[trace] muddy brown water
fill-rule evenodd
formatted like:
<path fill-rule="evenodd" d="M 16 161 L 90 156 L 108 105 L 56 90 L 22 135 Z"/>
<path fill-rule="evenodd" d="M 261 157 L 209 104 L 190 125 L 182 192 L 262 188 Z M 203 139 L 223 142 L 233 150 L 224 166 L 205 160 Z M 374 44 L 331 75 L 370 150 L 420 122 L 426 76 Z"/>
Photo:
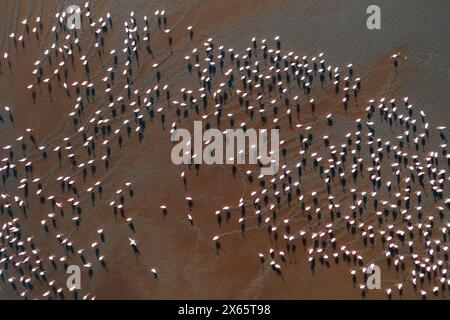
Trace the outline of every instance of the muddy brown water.
<path fill-rule="evenodd" d="M 315 271 L 311 273 L 307 252 L 310 242 L 305 246 L 297 239 L 295 252 L 286 250 L 282 220 L 287 217 L 293 219 L 291 233 L 322 231 L 329 218 L 309 224 L 295 201 L 289 207 L 285 201 L 278 209 L 279 241 L 268 236 L 267 225 L 257 223 L 253 205 L 247 205 L 245 232 L 241 232 L 238 206 L 240 197 L 251 202 L 251 191 L 261 190 L 256 180 L 249 183 L 245 171 L 259 171 L 256 166 L 239 166 L 234 177 L 230 165 L 202 166 L 197 174 L 194 167 L 173 165 L 170 156 L 172 145 L 168 131 L 172 122 L 176 120 L 172 103 L 163 129 L 158 114 L 152 122 L 148 117 L 142 142 L 133 131 L 129 138 L 123 131 L 124 145 L 119 149 L 116 138 L 111 138 L 112 157 L 107 171 L 99 159 L 97 173 L 83 178 L 79 170 L 72 169 L 65 150 L 61 167 L 55 152 L 49 150 L 49 159 L 43 160 L 28 139 L 27 157 L 34 163 L 33 177 L 40 177 L 46 196 L 53 195 L 63 203 L 64 213 L 51 207 L 48 200 L 43 206 L 35 196 L 29 197 L 27 218 L 15 209 L 24 237 L 33 236 L 41 258 L 67 256 L 67 264 L 83 265 L 78 255 L 65 251 L 55 237 L 59 234 L 73 242 L 75 251 L 84 249 L 86 260 L 92 263 L 93 276 L 83 270 L 80 297 L 88 294 L 101 299 L 362 299 L 359 288 L 351 282 L 350 269 L 359 269 L 353 262 L 325 265 L 318 262 Z M 450 9 L 450 4 L 443 1 L 379 1 L 382 12 L 382 30 L 366 29 L 366 9 L 371 1 L 124 1 L 100 0 L 93 2 L 91 9 L 95 20 L 111 12 L 114 24 L 105 37 L 104 51 L 100 58 L 93 45 L 94 33 L 86 28 L 80 34 L 81 53 L 74 49 L 75 63 L 67 62 L 68 83 L 87 80 L 79 59 L 83 54 L 90 58 L 91 78 L 97 89 L 95 100 L 85 105 L 84 125 L 100 109 L 108 109 L 107 95 L 103 95 L 105 70 L 113 63 L 108 51 L 123 48 L 123 23 L 133 9 L 141 26 L 144 14 L 151 20 L 153 59 L 142 48 L 139 68 L 134 66 L 133 87 L 142 92 L 156 85 L 153 63 L 158 63 L 162 74 L 161 85 L 168 84 L 174 100 L 182 101 L 178 93 L 181 88 L 200 88 L 196 76 L 189 76 L 183 57 L 198 48 L 204 58 L 204 42 L 211 37 L 217 47 L 221 45 L 241 53 L 252 44 L 250 38 L 267 39 L 273 47 L 273 38 L 279 34 L 282 41 L 282 52 L 311 57 L 324 51 L 327 64 L 340 67 L 342 74 L 348 63 L 353 63 L 356 76 L 361 76 L 363 88 L 357 102 L 351 100 L 347 112 L 343 111 L 340 96 L 336 96 L 332 87 L 314 88 L 313 95 L 316 99 L 316 113 L 313 117 L 306 102 L 298 119 L 294 116 L 294 124 L 312 125 L 316 141 L 311 152 L 325 153 L 320 137 L 328 133 L 334 145 L 345 143 L 343 136 L 354 129 L 354 120 L 365 116 L 368 99 L 409 97 L 411 102 L 425 111 L 432 126 L 450 125 L 448 118 L 443 116 L 449 106 L 449 70 L 450 45 L 447 39 L 450 21 L 442 15 Z M 35 82 L 34 64 L 54 40 L 50 27 L 56 23 L 54 15 L 76 1 L 20 1 L 4 0 L 0 5 L 1 52 L 9 52 L 11 67 L 2 59 L 0 79 L 0 105 L 13 107 L 14 125 L 6 121 L 0 125 L 0 142 L 2 146 L 13 144 L 16 161 L 24 156 L 15 138 L 23 135 L 27 139 L 26 129 L 30 127 L 38 142 L 51 150 L 56 146 L 64 146 L 63 139 L 70 136 L 79 163 L 89 160 L 68 114 L 73 111 L 77 97 L 72 87 L 69 97 L 61 83 L 53 77 L 51 95 L 47 85 L 36 86 L 35 102 L 26 86 Z M 408 282 L 410 269 L 400 273 L 385 264 L 384 249 L 379 242 L 373 247 L 363 247 L 358 237 L 347 233 L 344 222 L 335 222 L 340 245 L 346 245 L 364 256 L 364 262 L 380 262 L 383 290 L 368 291 L 367 298 L 386 299 L 385 289 L 400 281 L 405 283 L 403 298 L 421 298 Z M 82 208 L 80 228 L 76 228 L 72 218 L 77 216 L 66 200 L 74 195 L 62 190 L 56 180 L 60 176 L 70 176 L 79 191 Z M 294 171 L 298 160 L 298 131 L 289 128 L 286 117 L 279 117 L 289 156 L 282 161 Z M 313 191 L 320 192 L 320 206 L 327 207 L 326 193 L 316 173 L 310 165 L 305 172 L 302 190 L 308 195 Z M 44 263 L 48 279 L 64 289 L 65 299 L 73 297 L 64 285 L 68 276 L 60 263 L 55 271 L 46 259 Z M 153 12 L 165 9 L 174 43 L 170 54 L 166 33 L 158 29 Z M 268 265 L 268 250 L 286 251 L 286 262 L 280 262 L 283 274 L 279 275 Z M 26 18 L 32 22 L 38 16 L 42 17 L 43 30 L 37 39 L 33 33 L 26 34 L 20 22 Z M 253 126 L 260 127 L 260 121 L 249 121 L 234 95 L 227 110 L 237 113 L 236 122 L 246 121 Z M 332 188 L 343 209 L 351 204 L 350 186 L 342 191 L 336 182 Z M 115 192 L 124 189 L 125 201 L 123 213 L 114 214 L 109 202 L 120 199 Z M 100 180 L 105 192 L 92 204 L 86 189 L 93 185 Z M 112 121 L 115 130 L 124 119 L 130 119 L 134 129 L 133 109 L 127 100 L 127 112 Z M 47 289 L 45 282 L 36 282 L 28 294 L 30 298 L 40 298 Z M 44 232 L 40 222 L 52 212 L 56 213 L 56 229 L 48 222 L 50 232 Z M 21 298 L 7 283 L 0 283 L 5 299 Z M 226 206 L 232 207 L 230 221 L 222 211 L 223 223 L 219 226 L 214 213 Z M 11 181 L 2 187 L 2 192 L 18 195 L 18 181 Z M 192 110 L 189 119 L 182 119 L 177 126 L 192 129 L 192 120 L 200 118 Z M 24 35 L 25 48 L 7 38 L 11 32 Z M 122 77 L 114 87 L 114 97 L 126 96 Z M 43 78 L 47 78 L 62 59 L 60 54 L 50 67 L 46 62 Z M 96 241 L 106 265 L 99 264 L 91 245 Z M 141 254 L 137 257 L 130 248 L 128 238 L 136 239 Z M 107 152 L 100 139 L 96 143 L 96 160 Z M 391 55 L 401 51 L 400 65 L 397 71 L 393 68 Z M 332 112 L 335 124 L 332 129 L 327 126 L 323 116 Z M 398 134 L 398 127 L 391 132 L 386 129 L 380 136 L 387 139 Z M 194 25 L 194 38 L 190 42 L 186 28 Z M 219 251 L 211 238 L 221 234 Z M 371 185 L 358 183 L 357 189 L 370 191 Z M 267 261 L 261 265 L 257 252 L 264 252 Z M 186 203 L 185 196 L 194 197 L 192 210 Z M 133 196 L 129 195 L 125 182 L 132 182 Z M 186 172 L 187 191 L 179 176 Z M 166 107 L 163 92 L 157 106 Z M 225 130 L 229 124 L 225 117 L 219 129 Z M 104 229 L 105 242 L 101 241 L 97 231 Z M 155 280 L 149 270 L 154 267 L 159 271 Z M 186 218 L 189 212 L 195 218 L 192 226 Z M 0 219 L 3 224 L 11 219 L 4 213 Z M 169 210 L 165 216 L 159 207 L 164 204 Z M 373 222 L 375 218 L 370 212 L 365 223 Z M 134 232 L 125 218 L 133 218 Z M 430 200 L 424 207 L 432 210 L 434 203 Z M 208 112 L 213 123 L 212 108 L 210 104 Z M 1 158 L 7 157 L 8 152 L 2 149 Z M 37 190 L 34 184 L 29 193 L 33 195 Z M 448 292 L 438 297 L 448 299 Z M 358 273 L 358 285 L 363 277 Z"/>

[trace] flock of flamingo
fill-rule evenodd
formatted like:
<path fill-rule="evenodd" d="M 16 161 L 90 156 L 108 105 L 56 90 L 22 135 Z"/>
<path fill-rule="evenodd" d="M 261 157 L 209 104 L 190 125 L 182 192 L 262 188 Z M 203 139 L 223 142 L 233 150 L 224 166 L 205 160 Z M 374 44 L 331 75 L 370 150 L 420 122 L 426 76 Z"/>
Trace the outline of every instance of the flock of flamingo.
<path fill-rule="evenodd" d="M 109 237 L 99 218 L 94 232 L 84 227 L 92 222 L 87 216 L 96 216 L 96 206 L 105 203 L 116 220 L 129 226 L 129 233 L 122 241 L 129 243 L 130 253 L 138 258 L 143 253 L 142 242 L 135 239 L 137 223 L 125 210 L 140 190 L 135 189 L 132 177 L 112 189 L 105 186 L 110 169 L 129 147 L 139 150 L 142 142 L 158 132 L 169 137 L 173 131 L 200 119 L 206 128 L 275 128 L 280 130 L 280 171 L 274 176 L 259 176 L 257 165 L 242 168 L 237 165 L 224 166 L 228 176 L 240 186 L 245 181 L 246 191 L 233 203 L 214 203 L 216 212 L 196 212 L 196 191 L 190 188 L 190 179 L 209 169 L 207 165 L 183 165 L 180 181 L 186 193 L 175 195 L 187 206 L 184 215 L 189 228 L 195 226 L 198 215 L 209 216 L 215 232 L 210 235 L 211 249 L 219 254 L 233 233 L 224 230 L 225 226 L 251 237 L 250 229 L 264 230 L 267 240 L 254 255 L 262 266 L 281 277 L 296 253 L 313 274 L 320 266 L 332 272 L 334 264 L 344 264 L 348 270 L 347 279 L 363 297 L 371 296 L 366 284 L 369 267 L 376 263 L 396 280 L 382 285 L 387 299 L 402 297 L 406 288 L 419 298 L 448 297 L 450 282 L 447 273 L 450 200 L 448 196 L 450 156 L 447 151 L 446 127 L 429 124 L 425 112 L 406 98 L 373 97 L 366 102 L 364 80 L 356 76 L 353 64 L 338 66 L 327 63 L 323 52 L 313 56 L 302 56 L 284 50 L 280 36 L 271 40 L 251 38 L 243 51 L 220 45 L 212 38 L 198 39 L 193 25 L 186 28 L 183 36 L 175 36 L 164 9 L 143 17 L 131 11 L 127 20 L 120 23 L 110 13 L 96 18 L 87 2 L 81 9 L 82 30 L 70 29 L 66 26 L 67 12 L 57 13 L 49 27 L 40 17 L 23 20 L 9 35 L 9 49 L 2 54 L 1 73 L 14 72 L 18 60 L 12 59 L 16 52 L 28 48 L 28 42 L 38 41 L 40 50 L 33 69 L 23 76 L 23 85 L 34 103 L 46 97 L 50 100 L 63 97 L 65 104 L 73 107 L 64 126 L 64 136 L 46 137 L 37 129 L 30 128 L 1 146 L 0 253 L 0 286 L 12 296 L 27 299 L 95 299 L 96 293 L 66 287 L 64 271 L 72 264 L 79 264 L 91 281 L 95 281 L 95 273 L 108 272 L 108 256 L 103 253 Z M 20 120 L 17 110 L 36 106 L 7 105 L 0 112 L 0 129 L 3 133 L 13 129 Z M 182 49 L 182 63 L 189 85 L 181 88 L 170 84 L 173 77 L 180 77 L 163 68 Z M 165 268 L 156 264 L 146 266 L 151 281 L 158 281 L 165 276 Z M 155 36 L 166 41 L 164 58 L 157 57 L 154 47 Z M 112 32 L 123 35 L 120 45 L 110 49 Z M 163 215 L 172 214 L 171 203 L 157 203 Z M 75 234 L 82 234 L 82 239 L 97 239 L 86 246 L 73 239 Z M 53 40 L 48 44 L 39 39 L 46 30 L 51 30 Z M 393 55 L 390 68 L 399 69 L 398 55 Z M 176 42 L 185 43 L 180 50 Z"/>

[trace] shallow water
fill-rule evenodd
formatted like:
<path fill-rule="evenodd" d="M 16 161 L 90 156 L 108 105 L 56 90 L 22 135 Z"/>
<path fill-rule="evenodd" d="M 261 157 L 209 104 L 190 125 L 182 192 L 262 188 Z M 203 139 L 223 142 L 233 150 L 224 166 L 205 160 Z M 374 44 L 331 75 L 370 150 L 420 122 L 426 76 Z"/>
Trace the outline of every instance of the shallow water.
<path fill-rule="evenodd" d="M 86 189 L 101 177 L 106 189 L 105 196 L 94 206 L 86 205 L 81 229 L 76 231 L 70 219 L 58 219 L 58 232 L 69 235 L 79 248 L 87 248 L 94 241 L 98 241 L 97 228 L 105 229 L 106 243 L 100 245 L 108 265 L 107 272 L 96 264 L 93 280 L 83 282 L 83 290 L 101 298 L 280 298 L 359 299 L 360 295 L 349 279 L 347 267 L 341 264 L 330 271 L 324 267 L 311 276 L 303 251 L 290 259 L 285 279 L 280 280 L 269 268 L 263 269 L 256 257 L 257 251 L 269 249 L 264 227 L 260 230 L 252 220 L 244 237 L 235 221 L 218 229 L 213 212 L 226 205 L 236 205 L 240 197 L 256 187 L 247 183 L 242 168 L 238 179 L 232 179 L 229 167 L 202 168 L 200 176 L 196 176 L 195 171 L 173 166 L 170 161 L 171 143 L 156 119 L 150 126 L 150 133 L 141 144 L 134 138 L 113 160 L 109 172 L 100 168 L 96 178 L 89 178 L 79 189 Z M 117 29 L 133 9 L 139 17 L 145 14 L 152 18 L 156 9 L 167 9 L 170 27 L 174 29 L 174 53 L 169 55 L 166 39 L 160 32 L 155 32 L 155 61 L 146 58 L 138 84 L 145 89 L 154 84 L 151 62 L 159 62 L 163 71 L 163 82 L 177 89 L 194 86 L 186 72 L 183 57 L 211 37 L 217 45 L 222 44 L 240 53 L 249 46 L 251 37 L 272 39 L 277 35 L 281 36 L 283 52 L 293 51 L 299 55 L 315 56 L 324 51 L 328 63 L 339 66 L 343 71 L 348 63 L 353 63 L 356 74 L 363 79 L 363 99 L 409 96 L 411 101 L 426 112 L 430 123 L 450 126 L 450 118 L 441 116 L 447 112 L 450 95 L 450 43 L 448 39 L 450 1 L 378 1 L 381 8 L 382 30 L 367 30 L 366 25 L 366 8 L 372 1 L 215 1 L 188 1 L 100 0 L 93 2 L 94 17 L 112 12 L 115 25 L 105 45 L 110 49 L 120 44 L 124 34 Z M 60 143 L 62 138 L 74 134 L 67 115 L 73 109 L 74 97 L 68 99 L 61 88 L 55 85 L 53 101 L 42 88 L 35 105 L 25 87 L 31 79 L 30 71 L 33 63 L 50 42 L 52 35 L 47 29 L 39 44 L 30 40 L 24 52 L 18 48 L 12 73 L 4 67 L 0 80 L 0 105 L 13 105 L 16 118 L 15 127 L 0 127 L 0 144 L 10 143 L 28 127 L 35 129 L 40 142 Z M 39 12 L 46 20 L 67 5 L 85 1 L 18 1 L 6 0 L 1 2 L 0 38 L 2 51 L 13 46 L 6 36 L 12 32 L 20 32 L 20 21 L 29 15 L 34 16 Z M 125 216 L 132 217 L 138 231 L 132 235 L 126 221 L 114 218 L 108 205 L 116 190 L 131 179 L 137 191 L 127 206 Z M 52 209 L 47 205 L 44 210 L 33 212 L 33 217 L 22 227 L 30 234 L 35 234 L 44 255 L 65 253 L 54 239 L 43 232 L 39 222 Z M 54 179 L 61 175 L 71 175 L 70 164 L 60 170 L 53 159 L 40 167 L 37 174 L 49 176 L 45 182 L 50 192 L 60 193 Z M 344 133 L 353 128 L 352 122 L 362 111 L 352 105 L 348 114 L 336 113 L 341 124 L 336 134 Z M 333 95 L 329 93 L 320 98 L 318 114 L 323 115 L 337 108 Z M 187 208 L 183 197 L 189 194 L 194 196 L 195 226 L 190 227 L 186 219 Z M 142 256 L 135 259 L 125 239 L 134 236 L 141 245 Z M 218 232 L 228 235 L 219 255 L 210 239 Z M 401 52 L 400 65 L 397 74 L 393 69 L 390 55 Z M 182 170 L 189 174 L 189 192 L 185 191 L 179 178 Z M 96 73 L 93 82 L 99 82 L 102 69 L 100 59 L 93 59 Z M 149 266 L 157 266 L 162 277 L 156 282 L 148 273 Z M 195 35 L 193 44 L 187 40 L 185 27 L 194 24 Z M 67 276 L 59 269 L 51 274 L 62 284 Z M 159 207 L 164 202 L 170 209 L 170 215 L 162 217 Z M 73 70 L 73 78 L 81 77 L 84 73 L 79 68 Z M 89 106 L 89 112 L 106 98 L 99 96 L 97 102 Z M 348 194 L 341 194 L 343 204 L 349 200 Z M 79 264 L 80 260 L 70 254 L 70 261 Z M 382 298 L 386 295 L 382 292 L 369 297 Z M 95 261 L 94 252 L 89 252 L 88 259 Z M 190 120 L 182 124 L 188 128 Z M 415 297 L 411 289 L 408 297 Z M 321 131 L 325 125 L 317 124 Z M 316 187 L 314 180 L 310 188 Z M 87 195 L 83 200 L 89 203 Z"/>

